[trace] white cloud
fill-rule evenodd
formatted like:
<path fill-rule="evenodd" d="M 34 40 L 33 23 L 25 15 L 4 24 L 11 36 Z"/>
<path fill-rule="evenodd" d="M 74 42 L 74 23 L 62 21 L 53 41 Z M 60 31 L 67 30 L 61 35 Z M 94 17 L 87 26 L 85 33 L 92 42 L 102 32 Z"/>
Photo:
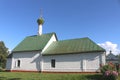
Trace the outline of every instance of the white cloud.
<path fill-rule="evenodd" d="M 120 49 L 118 49 L 118 45 L 113 43 L 109 41 L 104 42 L 106 43 L 101 43 L 97 44 L 99 45 L 105 49 L 106 49 L 106 53 L 108 54 L 111 49 L 112 53 L 116 55 L 120 53 Z"/>

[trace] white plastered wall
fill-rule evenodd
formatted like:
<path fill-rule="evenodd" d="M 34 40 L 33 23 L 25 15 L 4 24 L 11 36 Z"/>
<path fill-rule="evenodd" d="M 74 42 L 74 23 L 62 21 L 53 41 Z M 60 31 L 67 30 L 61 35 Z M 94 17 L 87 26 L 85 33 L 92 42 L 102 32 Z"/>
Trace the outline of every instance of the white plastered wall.
<path fill-rule="evenodd" d="M 41 71 L 41 56 L 40 51 L 33 51 L 31 52 L 21 52 L 13 53 L 12 67 L 11 71 L 12 70 L 17 70 L 30 71 Z M 20 60 L 20 67 L 16 66 L 18 65 L 18 60 Z"/>
<path fill-rule="evenodd" d="M 84 53 L 76 54 L 72 53 L 74 54 L 60 55 L 55 55 L 47 56 L 43 56 L 43 70 L 41 71 L 54 72 L 94 72 L 98 71 L 100 67 L 100 63 L 104 63 L 105 62 L 103 56 L 100 56 L 104 53 L 99 52 L 97 53 Z M 55 68 L 52 68 L 51 65 L 51 59 L 55 59 Z"/>

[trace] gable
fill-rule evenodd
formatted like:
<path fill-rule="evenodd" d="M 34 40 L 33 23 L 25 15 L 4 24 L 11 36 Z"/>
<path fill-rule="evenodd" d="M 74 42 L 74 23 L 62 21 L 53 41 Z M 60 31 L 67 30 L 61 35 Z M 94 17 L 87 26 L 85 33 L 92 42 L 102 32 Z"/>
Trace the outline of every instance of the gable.
<path fill-rule="evenodd" d="M 54 33 L 49 33 L 47 34 L 43 34 L 39 36 L 40 35 L 30 36 L 27 37 L 15 47 L 12 52 L 23 51 L 31 51 L 40 50 L 41 51 L 45 46 L 48 42 L 53 34 L 56 34 Z"/>
<path fill-rule="evenodd" d="M 77 39 L 65 40 L 53 42 L 42 54 L 45 55 L 51 55 L 56 54 L 54 55 L 58 54 L 62 54 L 75 53 L 79 53 L 94 52 L 104 52 L 105 50 L 101 47 L 88 38 L 79 38 L 81 39 Z"/>

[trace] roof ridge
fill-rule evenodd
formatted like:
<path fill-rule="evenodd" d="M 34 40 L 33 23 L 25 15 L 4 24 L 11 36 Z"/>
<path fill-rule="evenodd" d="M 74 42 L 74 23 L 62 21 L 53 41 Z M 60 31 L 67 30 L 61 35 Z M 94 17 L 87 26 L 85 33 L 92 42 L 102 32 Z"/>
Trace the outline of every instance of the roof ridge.
<path fill-rule="evenodd" d="M 88 37 L 85 37 L 81 38 L 75 38 L 71 39 L 59 40 L 60 41 L 66 41 L 75 40 L 86 39 L 90 39 Z"/>
<path fill-rule="evenodd" d="M 41 35 L 37 35 L 25 36 L 28 37 L 40 36 L 51 34 L 57 34 L 54 32 L 50 32 L 52 33 L 46 33 Z"/>
<path fill-rule="evenodd" d="M 47 33 L 40 35 L 43 36 L 41 35 L 53 34 L 57 34 L 54 32 L 49 32 L 51 33 Z M 38 36 L 39 36 L 39 35 L 38 34 Z"/>

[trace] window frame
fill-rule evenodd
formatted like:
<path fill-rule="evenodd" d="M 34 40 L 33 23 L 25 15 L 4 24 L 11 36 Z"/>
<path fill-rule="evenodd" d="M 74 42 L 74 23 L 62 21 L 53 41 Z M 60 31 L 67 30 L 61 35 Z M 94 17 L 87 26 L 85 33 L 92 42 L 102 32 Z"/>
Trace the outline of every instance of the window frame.
<path fill-rule="evenodd" d="M 17 67 L 20 67 L 21 65 L 21 61 L 19 60 L 17 60 Z"/>
<path fill-rule="evenodd" d="M 51 67 L 54 68 L 57 66 L 54 64 L 56 64 L 56 60 L 55 59 L 51 59 Z"/>

